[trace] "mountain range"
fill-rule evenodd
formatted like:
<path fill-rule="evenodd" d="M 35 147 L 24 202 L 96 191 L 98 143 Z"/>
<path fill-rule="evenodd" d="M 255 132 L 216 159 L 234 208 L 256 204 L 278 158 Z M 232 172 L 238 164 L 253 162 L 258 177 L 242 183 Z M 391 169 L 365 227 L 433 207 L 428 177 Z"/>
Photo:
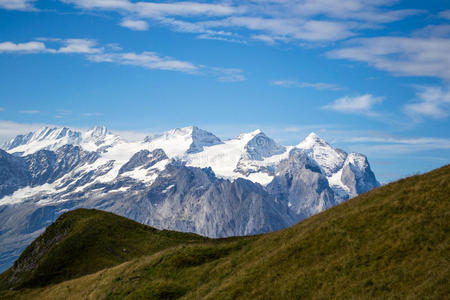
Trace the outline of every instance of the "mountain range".
<path fill-rule="evenodd" d="M 195 233 L 213 238 L 241 235 L 250 235 L 278 230 L 292 225 L 303 219 L 379 186 L 366 157 L 358 153 L 349 153 L 333 147 L 313 132 L 296 146 L 282 146 L 259 130 L 240 135 L 236 138 L 222 141 L 213 134 L 192 125 L 149 136 L 141 141 L 130 142 L 102 127 L 96 127 L 83 132 L 64 127 L 44 127 L 37 131 L 15 137 L 3 145 L 0 155 L 0 270 L 6 269 L 37 236 L 62 213 L 78 208 L 94 208 L 112 212 L 153 227 Z"/>

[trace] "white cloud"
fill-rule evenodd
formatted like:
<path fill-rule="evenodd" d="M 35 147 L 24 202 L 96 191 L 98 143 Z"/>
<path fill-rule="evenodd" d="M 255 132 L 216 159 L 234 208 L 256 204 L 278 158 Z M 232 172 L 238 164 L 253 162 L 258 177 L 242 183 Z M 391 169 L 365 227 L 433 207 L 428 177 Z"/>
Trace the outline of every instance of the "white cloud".
<path fill-rule="evenodd" d="M 219 81 L 226 82 L 236 82 L 245 81 L 246 79 L 245 75 L 243 74 L 243 70 L 234 68 L 211 68 L 211 71 L 216 74 L 215 75 Z"/>
<path fill-rule="evenodd" d="M 62 2 L 67 3 L 73 4 L 76 6 L 80 8 L 89 9 L 107 9 L 112 10 L 119 9 L 126 10 L 131 8 L 132 4 L 130 1 L 126 0 L 61 0 Z"/>
<path fill-rule="evenodd" d="M 181 16 L 185 17 L 190 16 L 199 16 L 203 15 L 210 16 L 220 16 L 234 14 L 238 9 L 230 5 L 222 4 L 214 4 L 195 2 L 180 2 L 166 3 L 144 2 L 134 2 L 134 8 L 140 16 L 146 16 L 150 17 L 167 16 Z"/>
<path fill-rule="evenodd" d="M 35 10 L 33 4 L 36 0 L 0 0 L 0 9 L 14 10 L 18 10 L 25 11 Z"/>
<path fill-rule="evenodd" d="M 97 43 L 96 41 L 88 39 L 67 39 L 62 42 L 66 45 L 58 49 L 56 52 L 61 53 L 81 53 L 83 54 L 98 53 L 103 51 L 103 49 L 95 47 Z"/>
<path fill-rule="evenodd" d="M 277 43 L 275 39 L 272 37 L 268 35 L 264 34 L 255 34 L 250 36 L 252 39 L 262 41 L 270 45 L 273 45 Z"/>
<path fill-rule="evenodd" d="M 2 107 L 0 107 L 0 111 L 4 111 L 4 108 Z"/>
<path fill-rule="evenodd" d="M 361 114 L 372 116 L 378 115 L 372 111 L 373 106 L 382 102 L 383 99 L 380 97 L 375 97 L 370 94 L 361 95 L 361 96 L 351 97 L 345 97 L 337 99 L 332 103 L 328 105 L 322 107 L 323 109 L 336 111 L 344 113 Z"/>
<path fill-rule="evenodd" d="M 138 66 L 150 69 L 170 70 L 175 71 L 179 71 L 183 72 L 192 73 L 199 69 L 199 67 L 189 62 L 177 60 L 169 57 L 160 57 L 157 53 L 151 52 L 134 53 L 131 52 L 127 53 L 104 53 L 92 55 L 88 56 L 88 59 L 95 62 L 107 62 L 127 65 L 131 65 Z"/>
<path fill-rule="evenodd" d="M 147 30 L 149 26 L 147 22 L 142 20 L 138 20 L 126 19 L 119 24 L 123 27 L 138 31 L 143 31 Z"/>
<path fill-rule="evenodd" d="M 124 12 L 138 14 L 144 16 L 156 17 L 159 16 L 195 16 L 199 15 L 218 16 L 231 14 L 236 11 L 234 7 L 224 4 L 212 4 L 196 2 L 184 2 L 162 3 L 138 1 L 139 2 L 133 2 L 126 0 L 62 0 L 62 2 L 73 4 L 79 8 L 88 9 L 120 10 Z"/>
<path fill-rule="evenodd" d="M 176 59 L 166 56 L 162 56 L 157 53 L 148 51 L 139 53 L 129 52 L 119 52 L 123 50 L 117 44 L 108 44 L 104 47 L 98 46 L 96 40 L 84 39 L 68 39 L 46 38 L 39 38 L 38 41 L 34 41 L 26 43 L 18 44 L 11 42 L 6 42 L 0 43 L 0 53 L 12 53 L 14 52 L 22 54 L 40 53 L 57 54 L 71 54 L 71 53 L 84 55 L 85 58 L 92 62 L 103 63 L 107 62 L 125 65 L 131 65 L 149 69 L 162 70 L 168 70 L 194 74 L 198 74 L 211 75 L 220 81 L 234 82 L 247 80 L 242 69 L 232 68 L 226 68 L 210 67 Z M 60 47 L 48 47 L 45 43 L 53 45 L 55 44 Z M 58 114 L 56 118 L 61 118 L 62 114 Z"/>
<path fill-rule="evenodd" d="M 421 29 L 415 31 L 413 35 L 416 37 L 426 38 L 433 37 L 446 38 L 450 37 L 450 25 L 441 24 L 439 25 L 428 25 L 425 27 Z"/>
<path fill-rule="evenodd" d="M 276 80 L 271 82 L 273 83 L 271 84 L 288 88 L 290 87 L 305 88 L 313 88 L 319 90 L 342 90 L 342 87 L 339 86 L 335 84 L 325 83 L 319 82 L 315 83 L 305 82 L 301 82 L 294 80 Z"/>
<path fill-rule="evenodd" d="M 450 149 L 450 139 L 438 138 L 423 137 L 411 138 L 404 138 L 383 136 L 383 137 L 370 137 L 364 136 L 365 137 L 358 136 L 360 137 L 352 137 L 348 139 L 345 139 L 345 141 L 350 142 L 359 142 L 382 143 L 388 143 L 410 145 L 424 145 L 433 146 L 433 148 L 441 148 L 441 149 L 445 148 Z"/>
<path fill-rule="evenodd" d="M 391 72 L 398 75 L 419 76 L 426 76 L 437 77 L 445 80 L 450 81 L 450 50 L 450 39 L 441 37 L 377 37 L 373 38 L 358 39 L 351 41 L 351 46 L 334 50 L 328 52 L 328 56 L 333 58 L 346 59 L 365 62 L 379 69 Z"/>
<path fill-rule="evenodd" d="M 137 66 L 149 69 L 153 69 L 177 71 L 194 74 L 199 74 L 210 75 L 214 77 L 219 81 L 228 82 L 237 82 L 246 80 L 243 70 L 235 68 L 227 68 L 209 67 L 195 64 L 185 61 L 177 60 L 170 57 L 163 57 L 154 52 L 147 52 L 137 53 L 130 52 L 126 53 L 104 53 L 89 55 L 88 59 L 94 62 L 103 62 Z"/>
<path fill-rule="evenodd" d="M 71 4 L 81 9 L 103 11 L 114 11 L 128 19 L 149 19 L 164 26 L 168 26 L 173 30 L 198 34 L 202 38 L 210 38 L 231 41 L 238 41 L 243 39 L 225 37 L 229 35 L 242 35 L 250 39 L 263 41 L 269 44 L 274 44 L 278 42 L 289 42 L 301 40 L 313 42 L 334 41 L 344 39 L 354 35 L 360 30 L 378 27 L 382 24 L 396 21 L 422 12 L 418 10 L 398 10 L 390 8 L 397 0 L 379 0 L 375 1 L 363 0 L 266 0 L 262 1 L 246 0 L 225 0 L 208 3 L 201 1 L 184 1 L 164 3 L 145 1 L 132 2 L 128 0 L 60 0 L 66 3 Z M 128 27 L 136 29 L 136 24 L 129 23 Z M 247 29 L 247 33 L 238 32 L 239 29 Z M 138 24 L 139 28 L 144 28 L 144 24 Z M 123 21 L 120 26 L 125 26 Z"/>
<path fill-rule="evenodd" d="M 38 110 L 20 110 L 19 113 L 24 114 L 37 114 L 41 112 Z"/>
<path fill-rule="evenodd" d="M 239 27 L 255 31 L 265 32 L 264 37 L 267 41 L 269 37 L 274 41 L 306 40 L 307 41 L 334 41 L 349 37 L 355 34 L 350 31 L 350 28 L 341 22 L 295 19 L 273 18 L 246 16 L 233 16 L 221 20 L 217 20 L 199 23 L 206 28 L 214 28 L 229 27 L 234 28 Z M 262 35 L 256 35 L 257 38 Z"/>
<path fill-rule="evenodd" d="M 450 20 L 450 10 L 443 10 L 445 11 L 441 11 L 439 14 L 439 16 L 443 18 L 448 19 Z"/>
<path fill-rule="evenodd" d="M 353 137 L 341 139 L 342 142 L 358 145 L 362 145 L 362 147 L 357 147 L 366 153 L 395 153 L 399 154 L 435 150 L 443 150 L 450 149 L 450 139 L 445 138 L 423 137 L 407 138 L 387 136 L 380 137 L 362 136 Z"/>
<path fill-rule="evenodd" d="M 406 10 L 389 10 L 388 7 L 396 3 L 396 0 L 379 0 L 375 1 L 371 0 L 343 0 L 339 1 L 329 0 L 305 0 L 301 1 L 280 1 L 278 2 L 283 3 L 284 8 L 292 14 L 308 16 L 324 15 L 331 18 L 355 20 L 361 20 L 366 22 L 383 23 L 393 22 L 404 18 L 410 15 L 419 13 L 422 11 L 408 9 Z M 269 1 L 275 3 L 278 1 Z"/>
<path fill-rule="evenodd" d="M 102 113 L 96 112 L 85 112 L 87 113 L 82 113 L 82 116 L 85 117 L 92 117 L 104 115 Z"/>
<path fill-rule="evenodd" d="M 414 117 L 430 117 L 436 119 L 442 119 L 448 117 L 450 113 L 450 90 L 446 89 L 436 86 L 425 86 L 419 87 L 419 91 L 416 95 L 418 99 L 414 102 L 404 106 L 406 113 Z"/>
<path fill-rule="evenodd" d="M 0 53 L 5 52 L 11 52 L 9 53 L 15 52 L 30 53 L 45 52 L 46 50 L 45 44 L 41 42 L 33 41 L 32 42 L 22 43 L 4 42 L 0 43 Z"/>
<path fill-rule="evenodd" d="M 9 41 L 0 43 L 0 53 L 20 53 L 24 54 L 35 53 L 62 53 L 66 54 L 71 53 L 79 53 L 83 54 L 103 52 L 103 48 L 95 48 L 96 41 L 88 39 L 48 39 L 42 38 L 38 41 L 32 41 L 24 43 L 15 43 Z M 46 42 L 50 42 L 62 44 L 59 48 L 55 48 L 47 47 Z"/>

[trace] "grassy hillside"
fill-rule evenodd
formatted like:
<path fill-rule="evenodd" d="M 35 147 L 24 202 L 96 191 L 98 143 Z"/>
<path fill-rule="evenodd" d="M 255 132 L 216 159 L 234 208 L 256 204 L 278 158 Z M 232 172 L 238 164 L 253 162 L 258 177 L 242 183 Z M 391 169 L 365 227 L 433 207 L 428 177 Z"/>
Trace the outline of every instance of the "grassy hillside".
<path fill-rule="evenodd" d="M 67 269 L 64 258 L 69 253 L 61 247 L 60 254 L 55 256 L 60 266 L 51 270 L 60 275 L 44 280 L 48 274 L 34 273 L 32 283 L 34 288 L 24 288 L 17 290 L 4 290 L 0 295 L 6 298 L 79 299 L 125 298 L 176 299 L 281 299 L 380 298 L 447 299 L 450 294 L 450 165 L 429 173 L 404 179 L 367 193 L 279 232 L 251 237 L 217 240 L 202 239 L 197 236 L 166 232 L 167 240 L 154 247 L 149 246 L 154 242 L 146 242 L 146 234 L 136 234 L 138 242 L 133 243 L 134 236 L 126 237 L 128 247 L 136 245 L 135 253 L 121 260 L 113 258 L 104 251 L 89 252 L 79 248 L 76 256 L 69 260 L 70 269 L 79 270 L 74 273 L 60 274 L 60 268 Z M 143 232 L 149 231 L 148 237 L 159 240 L 159 234 L 163 233 L 110 214 L 84 210 L 66 214 L 62 219 L 76 213 L 79 224 L 90 218 L 94 219 L 87 228 L 79 228 L 78 234 L 82 235 L 85 230 L 96 230 L 96 219 L 103 215 L 141 227 Z M 122 236 L 113 229 L 123 231 L 122 227 L 111 228 L 105 232 L 106 226 L 98 230 L 99 242 L 110 235 Z M 116 266 L 76 278 L 76 276 L 94 271 L 109 264 Z M 68 275 L 74 279 L 53 284 Z M 3 283 L 12 275 L 7 273 L 0 278 Z M 48 266 L 53 265 L 53 254 L 48 257 Z M 103 255 L 107 257 L 108 264 L 102 265 Z M 31 250 L 27 249 L 21 259 L 25 259 Z M 92 260 L 98 268 L 89 269 Z M 85 238 L 90 242 L 94 236 Z M 63 248 L 64 241 L 58 243 Z"/>
<path fill-rule="evenodd" d="M 0 289 L 43 286 L 88 274 L 113 266 L 143 255 L 148 255 L 179 244 L 200 243 L 208 241 L 209 239 L 196 235 L 163 230 L 157 230 L 111 213 L 95 210 L 79 209 L 63 214 L 53 224 L 24 251 L 11 269 L 0 275 Z"/>

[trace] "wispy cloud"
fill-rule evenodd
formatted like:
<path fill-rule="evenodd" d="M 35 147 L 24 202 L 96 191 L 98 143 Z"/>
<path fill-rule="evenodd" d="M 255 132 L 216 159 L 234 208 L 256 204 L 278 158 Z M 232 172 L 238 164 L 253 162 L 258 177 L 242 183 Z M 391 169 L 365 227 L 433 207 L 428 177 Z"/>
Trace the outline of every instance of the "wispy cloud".
<path fill-rule="evenodd" d="M 92 117 L 104 115 L 102 113 L 96 112 L 86 112 L 81 114 L 83 115 L 81 116 L 86 117 Z"/>
<path fill-rule="evenodd" d="M 47 39 L 43 38 L 38 42 L 34 41 L 26 43 L 18 44 L 11 42 L 6 42 L 0 43 L 0 52 L 15 52 L 20 54 L 39 53 L 62 54 L 84 54 L 88 60 L 95 62 L 106 62 L 122 64 L 135 65 L 151 69 L 169 70 L 185 72 L 191 72 L 199 68 L 192 63 L 173 59 L 169 57 L 163 57 L 154 52 L 144 52 L 140 53 L 126 52 L 115 52 L 110 50 L 106 51 L 104 47 L 98 47 L 97 42 L 89 39 Z M 43 42 L 47 42 L 63 44 L 56 48 L 49 47 Z"/>
<path fill-rule="evenodd" d="M 436 119 L 442 119 L 448 117 L 450 113 L 450 90 L 441 88 L 443 87 L 433 86 L 420 86 L 417 95 L 416 93 L 417 99 L 413 103 L 409 103 L 404 106 L 405 112 L 415 118 L 417 117 L 421 118 L 426 117 L 430 117 Z"/>
<path fill-rule="evenodd" d="M 102 53 L 86 57 L 91 61 L 96 62 L 104 62 L 138 66 L 143 67 L 150 69 L 170 70 L 191 73 L 198 69 L 199 67 L 189 62 L 177 60 L 169 57 L 160 57 L 157 53 L 153 52 L 147 52 L 137 53 L 130 52 L 126 53 Z"/>
<path fill-rule="evenodd" d="M 20 110 L 19 113 L 24 114 L 37 114 L 41 112 L 38 110 Z"/>
<path fill-rule="evenodd" d="M 206 3 L 202 1 L 182 1 L 166 3 L 141 1 L 117 0 L 108 1 L 100 0 L 61 0 L 83 10 L 98 11 L 113 11 L 129 19 L 147 19 L 176 31 L 195 33 L 203 37 L 235 41 L 230 35 L 242 35 L 249 39 L 259 40 L 273 45 L 278 42 L 307 41 L 315 42 L 322 41 L 334 41 L 347 38 L 356 34 L 359 30 L 376 27 L 382 24 L 396 21 L 421 12 L 417 10 L 397 10 L 390 7 L 396 0 L 367 1 L 363 0 L 344 0 L 340 1 L 320 0 L 266 0 L 262 1 L 246 0 L 216 1 L 212 3 Z M 127 26 L 136 31 L 136 25 Z M 248 30 L 247 34 L 239 31 L 240 29 Z"/>
<path fill-rule="evenodd" d="M 446 150 L 450 149 L 450 139 L 444 138 L 423 137 L 409 138 L 390 137 L 386 136 L 387 137 L 353 137 L 341 140 L 343 142 L 353 144 L 361 144 L 365 152 L 372 153 L 379 151 L 386 153 L 406 153 L 426 151 L 437 150 Z"/>
<path fill-rule="evenodd" d="M 333 145 L 340 147 L 348 151 L 359 151 L 371 157 L 383 157 L 391 160 L 393 155 L 397 155 L 430 151 L 437 150 L 450 151 L 450 139 L 446 137 L 426 136 L 418 136 L 400 135 L 385 131 L 381 131 L 352 129 L 342 125 L 334 128 L 327 127 L 323 134 L 326 140 Z M 446 161 L 450 162 L 447 157 Z"/>
<path fill-rule="evenodd" d="M 450 38 L 444 38 L 440 36 L 434 37 L 381 37 L 358 39 L 351 41 L 348 47 L 333 50 L 327 53 L 329 57 L 343 59 L 365 62 L 379 69 L 394 73 L 398 75 L 417 76 L 426 76 L 437 77 L 445 80 L 450 81 L 450 49 Z"/>
<path fill-rule="evenodd" d="M 96 41 L 88 39 L 49 39 L 41 38 L 41 39 L 24 43 L 16 43 L 8 41 L 0 43 L 0 53 L 17 53 L 21 54 L 44 53 L 59 53 L 63 54 L 76 53 L 85 54 L 102 52 L 104 50 L 101 48 L 96 48 Z M 50 42 L 62 44 L 57 48 L 52 48 L 47 46 L 44 42 Z"/>
<path fill-rule="evenodd" d="M 313 88 L 319 90 L 342 90 L 343 88 L 338 85 L 334 84 L 319 82 L 315 83 L 305 82 L 301 82 L 294 80 L 276 80 L 271 82 L 271 84 L 288 88 L 292 87 L 303 88 Z"/>
<path fill-rule="evenodd" d="M 103 47 L 99 45 L 95 40 L 87 39 L 69 39 L 41 38 L 37 40 L 25 43 L 14 43 L 9 41 L 0 43 L 0 53 L 34 54 L 38 53 L 55 54 L 78 54 L 83 55 L 88 61 L 99 63 L 113 63 L 123 65 L 131 65 L 156 70 L 166 70 L 175 71 L 193 74 L 213 75 L 217 80 L 222 81 L 234 82 L 246 80 L 244 73 L 241 69 L 233 68 L 228 68 L 210 67 L 176 59 L 168 56 L 163 56 L 155 52 L 143 52 L 139 53 L 131 52 L 119 52 L 123 49 L 114 44 L 109 44 Z M 59 118 L 62 115 L 58 114 Z"/>
<path fill-rule="evenodd" d="M 390 137 L 386 136 L 380 137 L 366 136 L 360 137 L 353 137 L 343 140 L 349 142 L 361 142 L 380 143 L 384 144 L 388 143 L 410 145 L 427 145 L 431 147 L 436 148 L 440 147 L 441 148 L 450 149 L 450 139 L 440 138 L 420 137 L 412 138 Z"/>
<path fill-rule="evenodd" d="M 270 45 L 278 44 L 277 43 L 276 39 L 269 35 L 263 34 L 255 34 L 250 36 L 251 39 L 258 40 Z"/>
<path fill-rule="evenodd" d="M 148 29 L 149 28 L 149 24 L 145 21 L 141 20 L 125 19 L 119 24 L 123 27 L 138 31 L 144 31 Z"/>
<path fill-rule="evenodd" d="M 65 44 L 55 52 L 59 53 L 74 53 L 89 54 L 103 52 L 103 48 L 97 48 L 97 42 L 93 40 L 87 39 L 66 39 L 61 41 Z"/>
<path fill-rule="evenodd" d="M 316 42 L 317 41 L 334 41 L 346 38 L 355 35 L 351 32 L 350 27 L 340 22 L 317 20 L 291 19 L 275 19 L 262 17 L 246 16 L 234 16 L 219 20 L 211 21 L 200 23 L 208 28 L 244 28 L 253 31 L 265 32 L 265 36 L 271 38 L 269 43 L 276 41 L 282 41 L 303 40 Z"/>
<path fill-rule="evenodd" d="M 443 10 L 445 11 L 441 11 L 439 14 L 439 16 L 443 18 L 448 19 L 450 20 L 450 10 Z"/>
<path fill-rule="evenodd" d="M 22 43 L 4 42 L 0 43 L 0 53 L 8 52 L 13 53 L 13 52 L 26 53 L 30 53 L 45 52 L 46 50 L 45 44 L 41 42 L 33 41 L 31 42 Z"/>
<path fill-rule="evenodd" d="M 34 4 L 35 0 L 0 0 L 0 9 L 13 10 L 27 11 L 36 10 L 34 6 Z"/>
<path fill-rule="evenodd" d="M 370 116 L 374 116 L 379 115 L 373 111 L 373 106 L 382 102 L 384 98 L 380 97 L 375 97 L 370 94 L 364 94 L 364 95 L 353 97 L 348 96 L 336 99 L 333 103 L 327 105 L 322 107 L 323 109 L 336 111 L 338 112 L 354 114 L 360 114 Z"/>
<path fill-rule="evenodd" d="M 211 71 L 216 74 L 218 80 L 224 82 L 234 82 L 245 81 L 246 79 L 245 75 L 243 74 L 243 70 L 235 68 L 212 68 Z"/>
<path fill-rule="evenodd" d="M 211 4 L 199 2 L 184 2 L 162 3 L 138 1 L 139 2 L 133 2 L 126 0 L 114 0 L 110 1 L 98 0 L 62 0 L 62 2 L 71 3 L 80 8 L 87 9 L 121 10 L 121 11 L 149 17 L 176 16 L 197 16 L 201 15 L 214 16 L 230 15 L 238 9 L 226 4 Z"/>

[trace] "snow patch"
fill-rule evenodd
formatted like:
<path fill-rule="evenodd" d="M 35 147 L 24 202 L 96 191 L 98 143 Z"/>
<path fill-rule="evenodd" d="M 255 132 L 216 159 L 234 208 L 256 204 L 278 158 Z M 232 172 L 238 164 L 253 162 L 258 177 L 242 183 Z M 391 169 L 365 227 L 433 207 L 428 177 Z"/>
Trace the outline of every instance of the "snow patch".
<path fill-rule="evenodd" d="M 0 199 L 0 205 L 9 205 L 18 204 L 23 202 L 29 198 L 38 195 L 52 194 L 57 192 L 53 184 L 46 183 L 40 186 L 32 187 L 28 186 L 17 190 L 11 195 L 7 195 Z"/>

